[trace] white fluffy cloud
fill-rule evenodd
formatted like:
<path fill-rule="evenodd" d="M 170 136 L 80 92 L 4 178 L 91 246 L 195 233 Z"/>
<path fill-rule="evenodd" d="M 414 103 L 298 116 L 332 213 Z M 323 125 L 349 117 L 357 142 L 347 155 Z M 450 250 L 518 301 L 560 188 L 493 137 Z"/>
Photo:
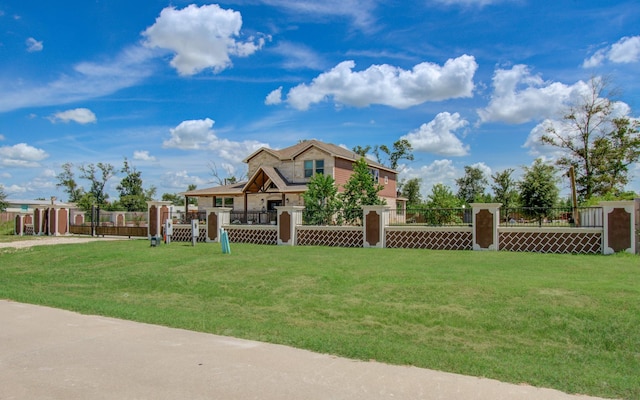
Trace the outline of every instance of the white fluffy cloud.
<path fill-rule="evenodd" d="M 402 178 L 406 179 L 417 178 L 421 178 L 421 192 L 423 199 L 430 193 L 433 186 L 439 183 L 449 186 L 451 188 L 455 188 L 455 180 L 457 177 L 458 173 L 452 161 L 447 159 L 433 161 L 431 164 L 422 166 L 423 167 L 417 169 L 409 167 L 403 170 Z"/>
<path fill-rule="evenodd" d="M 97 119 L 94 113 L 90 110 L 86 108 L 77 108 L 54 114 L 50 119 L 53 122 L 61 121 L 62 122 L 67 123 L 71 121 L 81 124 L 95 123 Z"/>
<path fill-rule="evenodd" d="M 171 138 L 163 143 L 163 147 L 168 148 L 175 148 L 183 150 L 208 150 L 213 152 L 215 156 L 232 163 L 239 163 L 248 155 L 260 148 L 268 145 L 257 141 L 246 141 L 238 142 L 225 139 L 221 139 L 216 136 L 213 129 L 214 121 L 208 118 L 201 120 L 190 120 L 184 121 L 174 128 L 170 129 Z"/>
<path fill-rule="evenodd" d="M 156 159 L 155 157 L 150 155 L 148 151 L 134 151 L 133 155 L 133 159 L 135 160 L 144 161 L 155 161 Z"/>
<path fill-rule="evenodd" d="M 265 100 L 265 104 L 268 105 L 276 105 L 281 103 L 282 101 L 282 86 L 281 86 L 268 94 Z"/>
<path fill-rule="evenodd" d="M 320 102 L 331 96 L 336 103 L 358 107 L 365 107 L 375 103 L 403 109 L 429 101 L 436 101 L 464 97 L 471 97 L 474 87 L 473 78 L 478 66 L 473 56 L 464 55 L 454 59 L 450 59 L 442 66 L 426 62 L 418 64 L 409 71 L 389 65 L 373 65 L 363 71 L 354 72 L 355 62 L 346 60 L 330 70 L 313 79 L 312 84 L 301 84 L 291 89 L 287 96 L 288 103 L 296 109 L 305 110 L 312 104 Z"/>
<path fill-rule="evenodd" d="M 25 143 L 21 143 L 11 146 L 4 146 L 0 147 L 0 165 L 7 167 L 40 167 L 39 161 L 40 161 L 48 157 L 48 155 L 44 150 L 36 148 Z"/>
<path fill-rule="evenodd" d="M 431 122 L 423 124 L 420 128 L 402 137 L 410 142 L 414 150 L 446 156 L 463 156 L 468 154 L 469 147 L 464 145 L 453 132 L 468 125 L 468 122 L 460 117 L 458 113 L 451 114 L 447 112 L 441 112 Z"/>
<path fill-rule="evenodd" d="M 170 64 L 182 75 L 194 75 L 205 69 L 211 68 L 216 73 L 228 68 L 231 64 L 230 56 L 249 56 L 264 46 L 264 38 L 249 38 L 246 42 L 235 40 L 239 36 L 242 25 L 242 18 L 239 12 L 228 9 L 223 9 L 216 4 L 197 6 L 192 4 L 181 10 L 171 7 L 163 9 L 153 25 L 146 29 L 143 34 L 146 38 L 145 45 L 151 48 L 160 48 L 170 50 L 176 54 Z"/>
<path fill-rule="evenodd" d="M 547 82 L 537 75 L 532 75 L 526 65 L 517 65 L 509 69 L 498 69 L 494 74 L 492 86 L 494 90 L 487 108 L 477 110 L 481 122 L 504 122 L 514 124 L 518 124 L 554 116 L 563 107 L 565 103 L 579 94 L 585 88 L 585 83 L 581 81 L 571 86 L 556 82 Z"/>
<path fill-rule="evenodd" d="M 208 182 L 205 180 L 197 176 L 190 176 L 186 170 L 180 171 L 173 171 L 165 173 L 163 177 L 163 183 L 166 187 L 170 188 L 184 191 L 187 186 L 191 184 L 195 184 L 197 186 L 203 186 L 210 182 Z"/>
<path fill-rule="evenodd" d="M 29 38 L 26 40 L 27 50 L 29 52 L 39 52 L 43 50 L 43 42 L 41 41 L 37 41 L 37 40 L 33 38 Z"/>
<path fill-rule="evenodd" d="M 612 45 L 598 50 L 590 57 L 584 60 L 583 65 L 584 68 L 592 68 L 600 65 L 607 60 L 613 63 L 632 63 L 640 61 L 640 35 L 638 36 L 628 37 L 624 37 Z"/>

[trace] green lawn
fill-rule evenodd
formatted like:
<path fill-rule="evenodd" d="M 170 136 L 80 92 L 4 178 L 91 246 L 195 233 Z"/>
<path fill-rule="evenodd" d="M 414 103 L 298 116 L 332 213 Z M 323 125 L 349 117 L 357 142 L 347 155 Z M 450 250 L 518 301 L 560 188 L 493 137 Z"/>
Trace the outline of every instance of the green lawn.
<path fill-rule="evenodd" d="M 0 249 L 0 298 L 213 333 L 282 344 L 359 359 L 409 365 L 559 389 L 566 392 L 629 399 L 640 399 L 640 257 L 624 254 L 606 256 L 548 255 L 524 253 L 267 246 L 231 244 L 232 254 L 222 255 L 220 245 L 172 243 L 152 249 L 144 239 L 41 247 L 19 250 Z"/>

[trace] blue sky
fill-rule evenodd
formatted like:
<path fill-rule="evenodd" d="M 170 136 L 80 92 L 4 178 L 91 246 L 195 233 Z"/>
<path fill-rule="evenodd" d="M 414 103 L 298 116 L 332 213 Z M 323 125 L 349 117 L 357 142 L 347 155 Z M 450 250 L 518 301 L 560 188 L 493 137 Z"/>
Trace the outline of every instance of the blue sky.
<path fill-rule="evenodd" d="M 155 185 L 159 195 L 184 191 L 190 183 L 202 188 L 215 185 L 210 166 L 215 163 L 220 176 L 246 173 L 242 159 L 261 146 L 284 148 L 303 139 L 316 139 L 345 146 L 390 144 L 403 137 L 413 144 L 415 160 L 401 166 L 401 178 L 421 177 L 424 195 L 438 182 L 454 187 L 466 165 L 480 166 L 488 175 L 513 167 L 517 175 L 537 157 L 554 158 L 555 152 L 538 144 L 542 126 L 560 118 L 563 107 L 578 96 L 591 76 L 608 76 L 621 93 L 616 97 L 620 113 L 640 117 L 640 2 L 632 1 L 433 0 L 386 2 L 375 0 L 241 0 L 219 3 L 171 1 L 71 0 L 60 2 L 38 0 L 17 2 L 0 0 L 0 182 L 11 199 L 67 198 L 55 185 L 62 164 L 110 163 L 121 169 L 125 156 L 142 174 L 145 186 Z M 633 165 L 630 189 L 640 192 L 640 165 Z M 121 173 L 107 184 L 113 199 Z M 78 182 L 87 189 L 89 183 L 78 178 Z"/>

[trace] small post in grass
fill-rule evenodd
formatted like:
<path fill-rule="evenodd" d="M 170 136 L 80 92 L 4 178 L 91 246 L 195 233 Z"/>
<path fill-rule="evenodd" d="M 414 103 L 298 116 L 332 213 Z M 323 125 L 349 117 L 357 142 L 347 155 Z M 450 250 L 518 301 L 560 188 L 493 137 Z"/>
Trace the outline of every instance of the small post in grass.
<path fill-rule="evenodd" d="M 165 243 L 168 244 L 170 243 L 173 227 L 172 221 L 169 219 L 168 218 L 165 222 Z"/>
<path fill-rule="evenodd" d="M 197 239 L 199 235 L 199 223 L 198 219 L 194 219 L 191 221 L 192 225 L 192 246 L 195 246 Z"/>

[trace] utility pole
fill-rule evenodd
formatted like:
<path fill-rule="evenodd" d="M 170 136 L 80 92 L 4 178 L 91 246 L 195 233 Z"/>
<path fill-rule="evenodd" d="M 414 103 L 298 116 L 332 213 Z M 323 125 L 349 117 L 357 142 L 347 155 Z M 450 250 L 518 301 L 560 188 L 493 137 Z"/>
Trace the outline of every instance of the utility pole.
<path fill-rule="evenodd" d="M 575 175 L 574 167 L 572 165 L 569 170 L 569 175 L 571 183 L 572 202 L 573 210 L 573 215 L 574 223 L 578 226 L 580 225 L 579 221 L 579 217 L 577 199 L 577 193 Z"/>

